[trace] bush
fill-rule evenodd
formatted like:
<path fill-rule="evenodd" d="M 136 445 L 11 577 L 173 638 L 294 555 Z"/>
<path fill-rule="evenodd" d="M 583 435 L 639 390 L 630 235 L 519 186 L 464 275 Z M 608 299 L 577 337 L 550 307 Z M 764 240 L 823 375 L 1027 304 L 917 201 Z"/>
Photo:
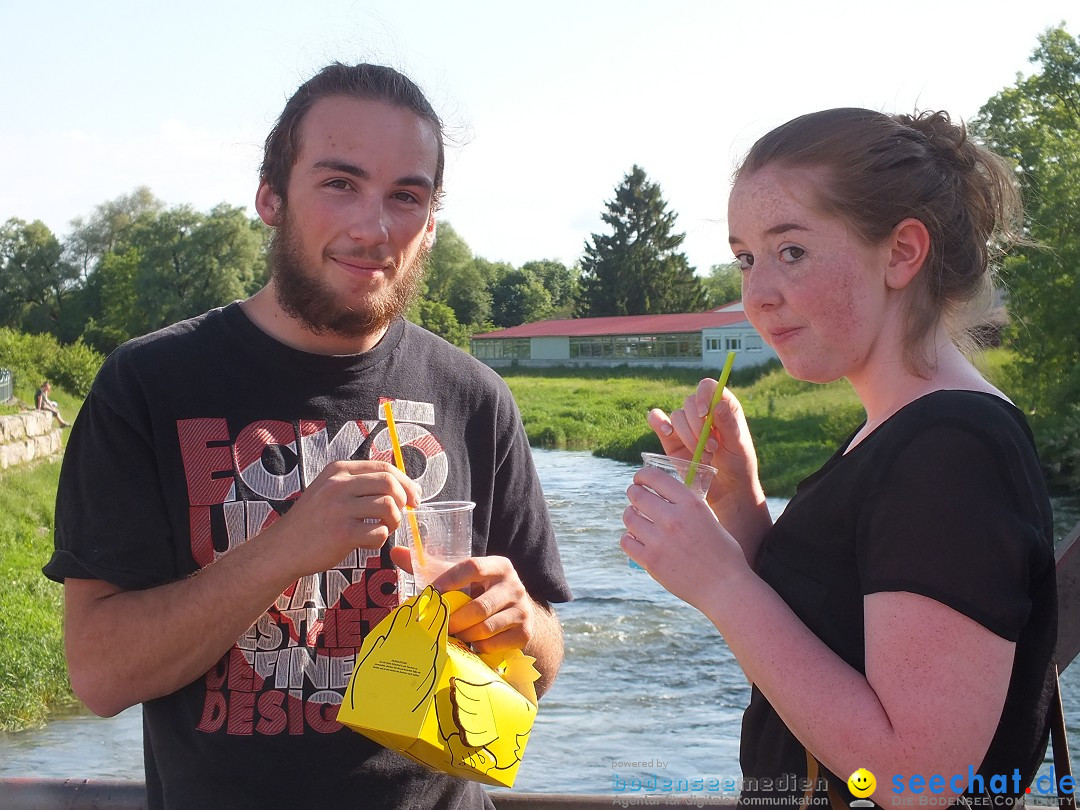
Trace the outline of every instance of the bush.
<path fill-rule="evenodd" d="M 92 383 L 104 360 L 102 355 L 82 342 L 81 338 L 75 342 L 62 347 L 54 356 L 48 368 L 47 377 L 74 395 L 84 397 L 88 394 Z"/>
<path fill-rule="evenodd" d="M 10 369 L 14 375 L 16 388 L 32 390 L 38 386 L 45 377 L 48 362 L 59 350 L 59 343 L 50 335 L 26 335 L 7 328 L 0 328 L 0 366 Z"/>
<path fill-rule="evenodd" d="M 1052 418 L 1039 419 L 1033 426 L 1046 478 L 1051 488 L 1071 492 L 1080 491 L 1080 405 L 1073 404 L 1066 411 L 1064 415 Z"/>
<path fill-rule="evenodd" d="M 96 374 L 104 360 L 102 355 L 87 346 L 80 340 L 62 347 L 53 335 L 45 334 L 29 335 L 6 328 L 0 328 L 0 367 L 11 369 L 15 379 L 16 389 L 26 396 L 40 385 L 43 380 L 48 379 L 70 393 L 80 397 L 85 397 Z"/>

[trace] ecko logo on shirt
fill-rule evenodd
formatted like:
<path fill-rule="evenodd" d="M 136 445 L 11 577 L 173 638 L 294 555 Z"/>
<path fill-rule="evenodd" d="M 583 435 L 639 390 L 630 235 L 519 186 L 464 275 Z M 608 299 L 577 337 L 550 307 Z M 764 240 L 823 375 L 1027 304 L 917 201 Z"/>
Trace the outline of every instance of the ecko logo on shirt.
<path fill-rule="evenodd" d="M 383 550 L 356 549 L 330 570 L 305 576 L 287 588 L 202 680 L 206 690 L 198 731 L 239 735 L 303 734 L 306 728 L 325 734 L 340 730 L 335 716 L 364 636 L 398 604 L 398 572 Z M 282 516 L 330 462 L 364 458 L 392 463 L 392 445 L 384 423 L 386 398 L 379 398 L 374 419 L 357 419 L 332 427 L 324 421 L 261 419 L 233 429 L 225 418 L 209 417 L 179 420 L 177 431 L 187 488 L 191 555 L 196 564 L 203 567 L 259 534 Z M 449 476 L 448 456 L 442 444 L 427 428 L 436 422 L 432 403 L 394 400 L 394 411 L 400 412 L 398 432 L 406 457 L 406 469 L 427 500 L 442 490 Z"/>

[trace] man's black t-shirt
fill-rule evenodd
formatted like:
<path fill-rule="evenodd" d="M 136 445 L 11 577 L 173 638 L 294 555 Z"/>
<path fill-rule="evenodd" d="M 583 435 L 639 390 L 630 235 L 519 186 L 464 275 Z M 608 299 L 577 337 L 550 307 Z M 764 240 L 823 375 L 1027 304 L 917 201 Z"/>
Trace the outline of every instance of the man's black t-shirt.
<path fill-rule="evenodd" d="M 1017 768 L 1028 782 L 1040 763 L 1046 746 L 1048 701 L 1053 684 L 1051 663 L 1056 640 L 1056 592 L 1051 509 L 1031 435 L 1020 411 L 991 393 L 939 391 L 918 399 L 898 412 L 847 454 L 840 450 L 818 471 L 805 479 L 762 543 L 757 562 L 758 571 L 810 629 L 851 666 L 864 673 L 863 596 L 877 592 L 902 591 L 930 597 L 967 616 L 1016 645 L 1012 675 L 1000 722 L 978 774 L 1011 776 Z M 741 755 L 744 796 L 764 805 L 798 806 L 806 773 L 805 751 L 756 687 L 743 720 Z M 849 802 L 845 775 L 828 776 Z M 877 775 L 879 790 L 889 790 L 890 775 Z"/>
<path fill-rule="evenodd" d="M 99 578 L 126 589 L 147 588 L 185 578 L 282 516 L 330 460 L 393 459 L 382 404 L 391 399 L 407 471 L 421 486 L 423 500 L 475 500 L 473 554 L 508 556 L 532 597 L 552 603 L 571 599 L 518 410 L 497 374 L 441 339 L 399 318 L 373 350 L 356 356 L 316 356 L 281 345 L 253 325 L 236 303 L 123 345 L 103 365 L 69 439 L 61 475 L 56 514 L 56 551 L 44 571 L 50 578 Z M 385 547 L 377 552 L 356 551 L 332 570 L 303 578 L 288 589 L 206 675 L 176 693 L 144 703 L 144 745 L 151 808 L 386 807 L 490 807 L 479 785 L 432 772 L 337 724 L 335 715 L 364 635 L 398 603 L 399 575 Z"/>

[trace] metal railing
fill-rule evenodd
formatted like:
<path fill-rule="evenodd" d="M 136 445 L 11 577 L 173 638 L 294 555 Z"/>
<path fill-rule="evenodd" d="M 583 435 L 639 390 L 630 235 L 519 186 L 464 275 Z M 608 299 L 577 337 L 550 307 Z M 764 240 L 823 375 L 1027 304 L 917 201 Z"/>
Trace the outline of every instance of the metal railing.
<path fill-rule="evenodd" d="M 0 403 L 6 402 L 12 398 L 13 394 L 13 376 L 9 369 L 0 369 Z"/>

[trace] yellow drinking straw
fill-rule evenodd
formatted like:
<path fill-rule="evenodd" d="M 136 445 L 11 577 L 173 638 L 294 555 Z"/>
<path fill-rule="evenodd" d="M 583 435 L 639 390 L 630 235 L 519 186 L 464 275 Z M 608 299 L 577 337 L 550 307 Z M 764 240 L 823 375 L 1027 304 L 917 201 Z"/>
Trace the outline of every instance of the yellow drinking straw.
<path fill-rule="evenodd" d="M 393 415 L 392 403 L 388 401 L 383 405 L 392 447 L 395 464 L 402 473 L 406 472 L 399 439 Z M 418 523 L 413 509 L 407 506 L 405 510 L 408 518 L 415 542 L 418 563 L 422 567 L 426 566 L 426 561 Z"/>
<path fill-rule="evenodd" d="M 734 351 L 729 351 L 723 368 L 718 380 L 718 384 L 710 403 L 709 408 L 685 481 L 686 486 L 691 486 L 694 480 L 698 466 L 701 461 L 707 440 L 712 428 L 714 410 L 721 400 L 723 391 L 726 386 L 736 354 Z"/>

